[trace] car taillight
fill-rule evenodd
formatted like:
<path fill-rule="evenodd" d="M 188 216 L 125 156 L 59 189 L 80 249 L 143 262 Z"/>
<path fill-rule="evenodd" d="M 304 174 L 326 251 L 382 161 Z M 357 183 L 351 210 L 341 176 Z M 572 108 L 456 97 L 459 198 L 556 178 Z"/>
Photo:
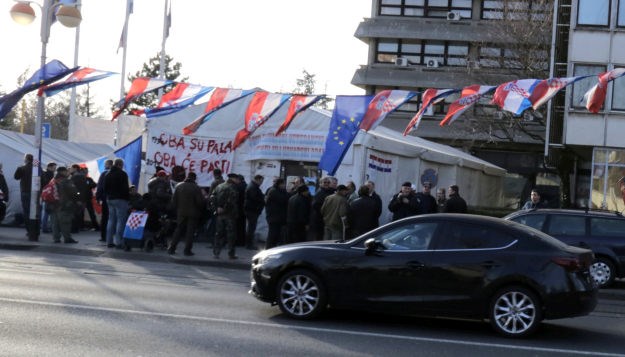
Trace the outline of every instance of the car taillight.
<path fill-rule="evenodd" d="M 590 266 L 590 262 L 588 262 L 577 257 L 553 257 L 552 260 L 555 263 L 563 267 L 566 271 L 571 272 L 576 272 L 586 270 Z"/>

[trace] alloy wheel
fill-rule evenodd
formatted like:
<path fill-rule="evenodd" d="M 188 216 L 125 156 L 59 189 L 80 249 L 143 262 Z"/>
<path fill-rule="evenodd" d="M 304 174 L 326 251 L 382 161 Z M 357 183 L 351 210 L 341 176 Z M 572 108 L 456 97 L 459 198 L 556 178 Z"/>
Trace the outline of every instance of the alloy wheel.
<path fill-rule="evenodd" d="M 491 317 L 495 327 L 501 332 L 510 336 L 520 336 L 529 333 L 536 325 L 539 314 L 537 304 L 532 296 L 524 291 L 511 289 L 500 294 L 496 299 L 492 307 Z"/>
<path fill-rule="evenodd" d="M 305 274 L 296 274 L 287 277 L 281 284 L 279 300 L 281 306 L 289 314 L 295 317 L 305 317 L 314 313 L 319 306 L 321 297 L 319 287 L 316 281 L 311 277 Z"/>
<path fill-rule="evenodd" d="M 595 282 L 599 287 L 604 287 L 610 285 L 613 279 L 613 269 L 611 265 L 605 260 L 600 258 L 595 261 L 590 267 L 589 269 L 591 276 Z"/>

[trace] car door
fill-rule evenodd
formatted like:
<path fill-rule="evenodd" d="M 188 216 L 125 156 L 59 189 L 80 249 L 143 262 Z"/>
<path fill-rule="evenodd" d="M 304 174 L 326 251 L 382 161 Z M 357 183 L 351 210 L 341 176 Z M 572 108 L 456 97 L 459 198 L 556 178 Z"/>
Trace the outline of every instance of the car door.
<path fill-rule="evenodd" d="M 548 234 L 567 244 L 584 248 L 593 249 L 590 243 L 587 239 L 588 235 L 587 228 L 587 221 L 586 216 L 582 215 L 554 214 L 550 214 L 543 231 Z"/>
<path fill-rule="evenodd" d="M 432 264 L 430 245 L 436 235 L 439 228 L 439 221 L 424 221 L 422 222 L 408 222 L 367 237 L 375 239 L 379 245 L 378 249 L 367 251 L 361 243 L 352 248 L 361 254 L 350 253 L 343 265 L 341 271 L 334 272 L 345 284 L 345 294 L 337 298 L 340 305 L 367 307 L 372 309 L 388 311 L 398 310 L 405 312 L 410 309 L 416 309 L 423 300 L 423 296 L 428 296 L 429 286 L 435 278 L 429 268 Z"/>

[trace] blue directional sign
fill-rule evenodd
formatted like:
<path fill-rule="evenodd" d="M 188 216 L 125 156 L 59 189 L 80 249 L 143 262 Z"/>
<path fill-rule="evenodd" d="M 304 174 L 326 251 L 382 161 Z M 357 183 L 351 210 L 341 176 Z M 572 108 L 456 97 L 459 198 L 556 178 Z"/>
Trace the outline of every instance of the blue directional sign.
<path fill-rule="evenodd" d="M 51 123 L 42 123 L 42 138 L 50 138 L 51 132 Z"/>

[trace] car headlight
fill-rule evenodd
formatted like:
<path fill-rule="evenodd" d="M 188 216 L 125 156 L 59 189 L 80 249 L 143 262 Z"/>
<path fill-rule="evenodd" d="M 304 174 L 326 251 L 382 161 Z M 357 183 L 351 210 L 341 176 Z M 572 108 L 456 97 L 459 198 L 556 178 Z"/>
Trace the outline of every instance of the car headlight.
<path fill-rule="evenodd" d="M 259 264 L 266 264 L 274 260 L 281 258 L 282 254 L 269 254 L 264 256 L 259 259 Z"/>

